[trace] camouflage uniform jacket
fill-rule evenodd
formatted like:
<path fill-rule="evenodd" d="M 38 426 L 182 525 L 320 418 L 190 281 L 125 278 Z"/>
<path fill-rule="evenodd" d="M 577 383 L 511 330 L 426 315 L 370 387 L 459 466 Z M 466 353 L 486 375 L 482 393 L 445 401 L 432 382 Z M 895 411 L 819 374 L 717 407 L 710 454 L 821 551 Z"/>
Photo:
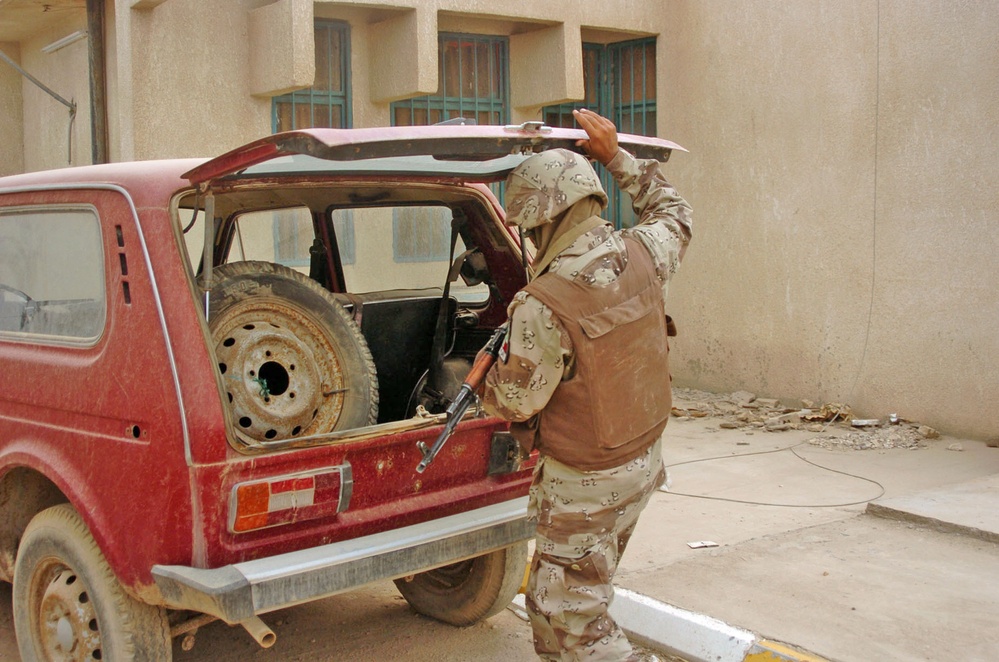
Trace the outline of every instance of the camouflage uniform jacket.
<path fill-rule="evenodd" d="M 691 207 L 662 176 L 658 161 L 637 159 L 622 149 L 607 166 L 620 188 L 631 196 L 639 221 L 635 227 L 615 232 L 609 224 L 602 225 L 582 235 L 549 264 L 548 272 L 597 287 L 613 282 L 622 269 L 625 250 L 621 235 L 626 234 L 637 240 L 648 250 L 663 288 L 664 299 L 691 235 Z M 535 297 L 521 290 L 515 297 L 508 309 L 510 329 L 504 351 L 486 378 L 483 404 L 489 412 L 514 422 L 526 422 L 544 408 L 562 379 L 571 377 L 574 369 L 572 344 L 568 335 L 550 309 Z"/>

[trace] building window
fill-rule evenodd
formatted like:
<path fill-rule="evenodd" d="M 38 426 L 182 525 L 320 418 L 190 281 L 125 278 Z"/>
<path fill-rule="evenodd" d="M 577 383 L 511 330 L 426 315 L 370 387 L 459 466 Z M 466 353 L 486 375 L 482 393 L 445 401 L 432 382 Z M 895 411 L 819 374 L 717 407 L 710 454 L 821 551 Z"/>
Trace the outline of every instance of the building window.
<path fill-rule="evenodd" d="M 584 84 L 585 96 L 581 101 L 545 107 L 542 112 L 545 123 L 552 126 L 575 127 L 572 110 L 586 107 L 614 120 L 621 132 L 643 135 L 656 135 L 656 52 L 655 37 L 606 45 L 583 43 Z M 633 225 L 637 220 L 632 210 L 630 198 L 618 190 L 609 174 L 602 166 L 598 166 L 598 171 L 610 198 L 607 216 L 618 228 Z"/>
<path fill-rule="evenodd" d="M 395 102 L 391 105 L 392 123 L 396 126 L 429 125 L 457 118 L 471 119 L 478 125 L 500 125 L 509 121 L 509 75 L 508 41 L 507 37 L 443 33 L 439 37 L 439 87 L 436 94 Z M 393 214 L 394 258 L 400 262 L 423 262 L 447 260 L 450 246 L 450 215 L 439 213 L 432 208 L 409 207 L 396 209 Z"/>
<path fill-rule="evenodd" d="M 274 252 L 273 261 L 292 267 L 308 266 L 311 262 L 310 250 L 315 240 L 315 235 L 311 212 L 305 208 L 294 208 L 273 212 L 273 230 Z M 342 264 L 353 264 L 355 260 L 353 214 L 351 209 L 334 209 L 329 212 L 336 240 L 336 249 L 339 253 Z"/>
<path fill-rule="evenodd" d="M 435 94 L 396 102 L 391 104 L 392 124 L 398 126 L 430 125 L 458 117 L 474 120 L 476 124 L 503 124 L 508 121 L 509 79 L 508 41 L 506 37 L 444 33 L 439 36 L 439 88 Z"/>
<path fill-rule="evenodd" d="M 275 132 L 314 127 L 337 128 L 347 128 L 351 126 L 350 43 L 349 24 L 329 21 L 315 21 L 315 57 L 316 79 L 312 87 L 275 97 L 272 104 L 272 125 Z"/>

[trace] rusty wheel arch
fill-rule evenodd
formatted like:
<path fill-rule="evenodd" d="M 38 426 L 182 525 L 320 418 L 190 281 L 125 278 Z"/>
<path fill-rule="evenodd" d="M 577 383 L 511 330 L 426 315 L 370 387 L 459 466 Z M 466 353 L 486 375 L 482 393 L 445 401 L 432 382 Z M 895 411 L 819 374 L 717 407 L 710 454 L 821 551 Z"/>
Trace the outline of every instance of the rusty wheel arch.
<path fill-rule="evenodd" d="M 0 579 L 10 582 L 13 578 L 14 565 L 20 540 L 28 524 L 37 513 L 52 506 L 69 501 L 56 484 L 36 470 L 26 467 L 13 467 L 0 478 Z"/>

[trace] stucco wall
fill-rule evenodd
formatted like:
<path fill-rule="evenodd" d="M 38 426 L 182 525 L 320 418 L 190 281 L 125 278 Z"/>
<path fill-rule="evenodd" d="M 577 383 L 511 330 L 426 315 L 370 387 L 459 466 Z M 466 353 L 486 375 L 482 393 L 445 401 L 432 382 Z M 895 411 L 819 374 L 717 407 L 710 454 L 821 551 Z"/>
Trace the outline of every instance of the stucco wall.
<path fill-rule="evenodd" d="M 170 0 L 150 9 L 136 10 L 128 8 L 128 2 L 119 2 L 116 18 L 122 25 L 116 32 L 118 61 L 129 60 L 120 74 L 129 77 L 115 101 L 126 118 L 117 125 L 130 147 L 122 152 L 124 158 L 144 159 L 215 155 L 271 132 L 271 102 L 269 97 L 252 96 L 256 89 L 251 78 L 250 10 L 267 3 L 238 0 Z"/>
<path fill-rule="evenodd" d="M 82 39 L 52 52 L 43 52 L 41 48 L 74 32 L 86 29 L 85 16 L 76 15 L 54 24 L 21 43 L 20 66 L 64 99 L 76 104 L 76 116 L 72 119 L 68 108 L 24 77 L 20 77 L 23 119 L 23 171 L 33 171 L 91 163 L 91 151 L 89 71 L 87 56 L 87 39 Z"/>
<path fill-rule="evenodd" d="M 0 176 L 23 172 L 23 106 L 21 76 L 16 70 L 5 62 L 0 62 Z M 20 56 L 20 49 L 17 43 L 0 43 L 0 51 L 17 62 Z"/>
<path fill-rule="evenodd" d="M 745 389 L 776 397 L 846 402 L 864 416 L 883 416 L 892 411 L 955 433 L 984 437 L 999 434 L 999 347 L 999 275 L 994 256 L 999 245 L 996 154 L 999 147 L 999 45 L 994 27 L 999 3 L 867 0 L 773 3 L 766 1 L 683 0 L 669 4 L 664 103 L 660 128 L 693 152 L 670 165 L 671 176 L 695 207 L 696 237 L 672 294 L 675 314 L 682 325 L 674 358 L 677 383 L 717 390 Z"/>

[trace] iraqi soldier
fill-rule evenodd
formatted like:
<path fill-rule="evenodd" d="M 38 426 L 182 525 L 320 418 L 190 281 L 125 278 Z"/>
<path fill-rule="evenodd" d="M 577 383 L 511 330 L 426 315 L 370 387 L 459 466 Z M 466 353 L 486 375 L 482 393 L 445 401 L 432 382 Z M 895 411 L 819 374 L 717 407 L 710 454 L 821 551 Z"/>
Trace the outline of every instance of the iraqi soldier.
<path fill-rule="evenodd" d="M 545 660 L 635 660 L 628 640 L 607 612 L 613 596 L 612 577 L 642 510 L 665 476 L 660 439 L 671 410 L 665 297 L 691 236 L 691 208 L 664 178 L 658 161 L 637 159 L 618 146 L 616 126 L 609 120 L 584 109 L 573 113 L 589 138 L 577 144 L 612 173 L 618 186 L 631 197 L 640 222 L 632 228 L 617 232 L 599 216 L 608 199 L 591 164 L 583 156 L 568 150 L 549 150 L 527 159 L 508 176 L 505 198 L 508 224 L 520 226 L 536 248 L 532 265 L 535 277 L 510 303 L 507 343 L 485 381 L 484 402 L 486 409 L 513 422 L 511 428 L 522 445 L 541 452 L 531 489 L 530 512 L 537 521 L 536 548 L 531 567 L 526 600 L 538 655 Z"/>

